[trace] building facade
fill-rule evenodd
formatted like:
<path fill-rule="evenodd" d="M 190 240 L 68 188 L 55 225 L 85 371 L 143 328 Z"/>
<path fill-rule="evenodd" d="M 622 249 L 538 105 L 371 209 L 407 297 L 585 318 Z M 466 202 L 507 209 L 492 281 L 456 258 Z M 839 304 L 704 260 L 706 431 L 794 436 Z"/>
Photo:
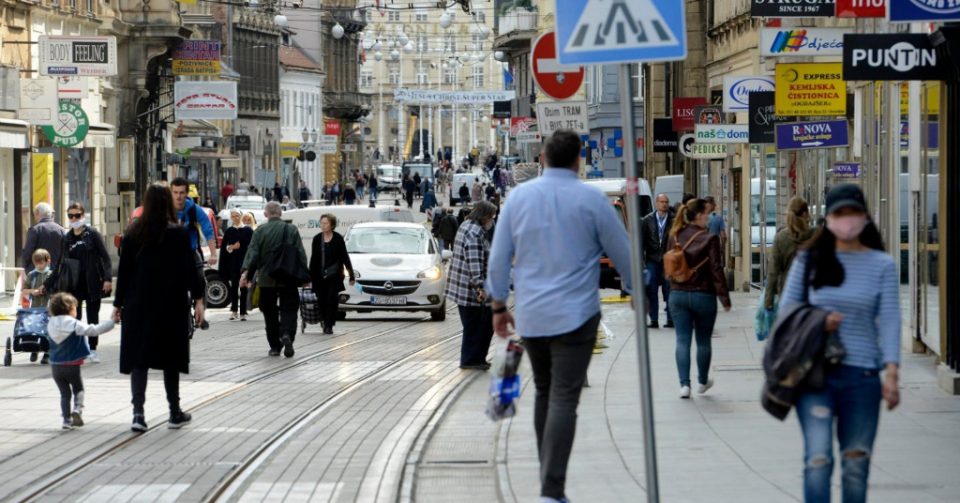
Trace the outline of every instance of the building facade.
<path fill-rule="evenodd" d="M 322 90 L 325 76 L 320 63 L 311 58 L 307 52 L 297 44 L 296 38 L 287 34 L 280 50 L 281 134 L 281 148 L 282 170 L 285 175 L 296 172 L 296 178 L 304 182 L 317 199 L 325 182 L 322 153 L 317 153 L 315 147 L 311 146 L 319 135 L 324 134 Z M 317 157 L 312 160 L 298 158 L 300 152 L 313 152 Z M 291 192 L 299 187 L 289 186 Z"/>

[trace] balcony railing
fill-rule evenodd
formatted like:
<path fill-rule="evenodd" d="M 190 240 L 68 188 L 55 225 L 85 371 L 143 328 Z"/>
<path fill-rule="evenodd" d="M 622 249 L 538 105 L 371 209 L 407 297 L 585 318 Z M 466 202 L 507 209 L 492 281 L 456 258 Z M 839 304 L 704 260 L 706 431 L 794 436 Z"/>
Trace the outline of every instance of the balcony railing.
<path fill-rule="evenodd" d="M 538 21 L 538 10 L 528 10 L 521 7 L 517 7 L 501 15 L 498 20 L 499 32 L 499 36 L 506 36 L 516 32 L 533 31 L 537 31 Z"/>

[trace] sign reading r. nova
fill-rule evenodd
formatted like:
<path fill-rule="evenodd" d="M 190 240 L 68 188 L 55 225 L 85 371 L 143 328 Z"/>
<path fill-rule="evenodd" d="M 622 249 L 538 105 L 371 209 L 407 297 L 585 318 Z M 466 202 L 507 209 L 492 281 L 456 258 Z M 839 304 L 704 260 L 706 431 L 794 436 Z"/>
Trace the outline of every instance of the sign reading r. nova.
<path fill-rule="evenodd" d="M 83 141 L 87 135 L 89 128 L 89 122 L 86 114 L 81 107 L 70 101 L 65 100 L 61 100 L 59 106 L 59 113 L 53 125 L 49 125 L 43 126 L 43 130 L 48 139 L 56 146 L 61 147 L 72 147 L 77 145 Z"/>
<path fill-rule="evenodd" d="M 923 34 L 865 34 L 861 35 L 847 34 L 844 38 L 843 65 L 843 80 L 942 80 L 946 73 L 928 36 Z"/>
<path fill-rule="evenodd" d="M 776 144 L 778 150 L 790 150 L 841 147 L 848 145 L 848 126 L 846 120 L 832 120 L 826 121 L 798 123 L 776 124 Z"/>
<path fill-rule="evenodd" d="M 695 127 L 695 138 L 696 144 L 717 144 L 740 143 L 748 143 L 749 135 L 749 126 L 745 124 L 717 124 L 711 125 L 697 124 Z"/>

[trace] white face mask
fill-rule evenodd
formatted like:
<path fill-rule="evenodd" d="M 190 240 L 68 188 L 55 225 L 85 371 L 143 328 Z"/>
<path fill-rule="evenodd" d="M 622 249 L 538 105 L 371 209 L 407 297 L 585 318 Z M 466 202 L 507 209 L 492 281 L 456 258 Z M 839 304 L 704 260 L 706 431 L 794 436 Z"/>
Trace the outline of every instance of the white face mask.
<path fill-rule="evenodd" d="M 36 267 L 36 271 L 41 274 L 42 274 L 46 273 L 49 268 L 49 266 L 45 265 L 41 267 Z"/>
<path fill-rule="evenodd" d="M 851 241 L 859 237 L 868 223 L 868 218 L 864 215 L 858 215 L 838 216 L 828 215 L 826 219 L 826 226 L 837 238 L 843 241 Z"/>
<path fill-rule="evenodd" d="M 69 224 L 72 229 L 79 229 L 84 227 L 85 225 L 85 219 L 81 218 L 70 222 Z"/>

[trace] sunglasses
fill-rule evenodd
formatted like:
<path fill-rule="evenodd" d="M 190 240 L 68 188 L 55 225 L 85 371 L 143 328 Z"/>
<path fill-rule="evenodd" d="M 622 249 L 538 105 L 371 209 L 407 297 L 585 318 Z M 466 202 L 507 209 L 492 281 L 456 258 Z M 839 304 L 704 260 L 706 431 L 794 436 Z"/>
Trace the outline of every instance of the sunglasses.
<path fill-rule="evenodd" d="M 69 219 L 73 220 L 82 218 L 84 214 L 80 213 L 68 213 L 67 215 Z"/>

